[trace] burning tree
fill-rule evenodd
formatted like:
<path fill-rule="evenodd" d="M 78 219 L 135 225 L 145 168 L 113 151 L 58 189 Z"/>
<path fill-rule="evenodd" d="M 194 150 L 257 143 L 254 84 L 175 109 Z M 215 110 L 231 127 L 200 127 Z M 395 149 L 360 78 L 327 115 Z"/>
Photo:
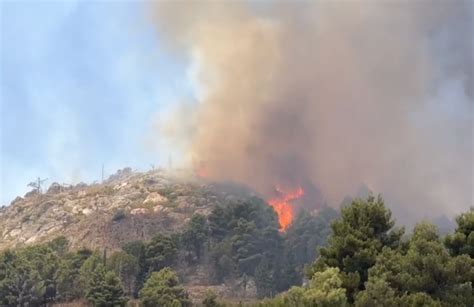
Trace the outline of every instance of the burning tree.
<path fill-rule="evenodd" d="M 292 205 L 290 202 L 294 200 L 298 199 L 304 195 L 304 190 L 300 187 L 295 190 L 284 192 L 281 188 L 277 187 L 276 190 L 281 196 L 268 200 L 269 205 L 274 209 L 278 216 L 278 220 L 280 225 L 280 230 L 285 231 L 292 222 L 294 218 L 294 210 Z"/>

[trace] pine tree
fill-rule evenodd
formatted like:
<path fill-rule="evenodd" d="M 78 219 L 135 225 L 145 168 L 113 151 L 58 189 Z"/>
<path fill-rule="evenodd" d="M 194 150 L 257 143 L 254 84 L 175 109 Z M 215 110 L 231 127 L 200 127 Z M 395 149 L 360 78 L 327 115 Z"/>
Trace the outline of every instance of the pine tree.
<path fill-rule="evenodd" d="M 169 268 L 164 268 L 158 272 L 153 272 L 146 281 L 139 295 L 142 302 L 145 307 L 175 306 L 190 306 L 190 302 L 186 291 L 179 283 L 176 273 Z"/>

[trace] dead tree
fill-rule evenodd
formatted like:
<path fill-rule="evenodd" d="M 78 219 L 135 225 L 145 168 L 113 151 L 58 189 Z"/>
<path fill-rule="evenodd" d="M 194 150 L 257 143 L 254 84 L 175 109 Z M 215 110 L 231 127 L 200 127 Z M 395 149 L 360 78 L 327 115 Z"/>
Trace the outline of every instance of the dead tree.
<path fill-rule="evenodd" d="M 41 179 L 39 176 L 36 181 L 31 182 L 26 186 L 31 187 L 32 187 L 36 190 L 38 194 L 42 192 L 42 188 L 41 187 L 46 180 L 48 180 L 48 178 L 44 179 Z"/>

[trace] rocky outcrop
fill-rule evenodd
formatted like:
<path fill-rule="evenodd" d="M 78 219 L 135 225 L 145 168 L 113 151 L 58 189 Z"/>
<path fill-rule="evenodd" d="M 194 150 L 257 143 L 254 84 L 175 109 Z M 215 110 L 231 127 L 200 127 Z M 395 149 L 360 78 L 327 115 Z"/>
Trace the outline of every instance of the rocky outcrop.
<path fill-rule="evenodd" d="M 208 215 L 216 205 L 232 195 L 230 191 L 221 189 L 200 179 L 176 172 L 171 173 L 160 170 L 143 173 L 132 172 L 130 168 L 124 168 L 101 184 L 88 185 L 83 183 L 73 186 L 67 186 L 53 183 L 45 193 L 29 192 L 24 198 L 18 197 L 8 206 L 0 209 L 0 250 L 7 248 L 47 241 L 62 234 L 69 239 L 73 248 L 83 247 L 117 249 L 126 242 L 134 240 L 148 240 L 159 232 L 169 233 L 179 230 L 194 213 Z"/>

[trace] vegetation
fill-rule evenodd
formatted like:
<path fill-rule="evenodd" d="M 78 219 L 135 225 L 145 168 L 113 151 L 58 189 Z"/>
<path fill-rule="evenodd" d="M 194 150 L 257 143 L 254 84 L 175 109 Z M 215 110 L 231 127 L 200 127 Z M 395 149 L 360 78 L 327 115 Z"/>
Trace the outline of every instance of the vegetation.
<path fill-rule="evenodd" d="M 470 211 L 460 215 L 456 220 L 458 226 L 457 227 L 453 235 L 449 234 L 446 236 L 445 243 L 452 255 L 454 256 L 464 254 L 468 255 L 472 258 L 474 258 L 474 208 L 471 207 Z"/>
<path fill-rule="evenodd" d="M 153 272 L 147 280 L 140 292 L 139 296 L 144 306 L 148 307 L 163 306 L 189 306 L 190 302 L 187 294 L 185 290 L 179 283 L 176 274 L 171 269 L 166 267 L 158 272 Z"/>
<path fill-rule="evenodd" d="M 474 278 L 474 260 L 470 254 L 471 242 L 468 238 L 473 236 L 473 209 L 457 218 L 458 226 L 454 235 L 448 234 L 444 241 L 440 238 L 435 226 L 425 222 L 419 223 L 408 240 L 402 240 L 403 229 L 395 228 L 390 211 L 386 209 L 381 198 L 369 196 L 367 200 L 356 200 L 341 210 L 341 218 L 332 224 L 333 233 L 330 237 L 328 246 L 321 249 L 319 257 L 306 273 L 311 282 L 305 287 L 294 287 L 273 299 L 264 301 L 259 305 L 266 306 L 342 306 L 346 305 L 365 306 L 474 306 L 474 299 L 472 285 Z"/>
<path fill-rule="evenodd" d="M 148 242 L 138 241 L 128 243 L 105 259 L 102 252 L 83 249 L 71 251 L 67 240 L 62 237 L 47 243 L 0 252 L 0 306 L 42 306 L 57 302 L 66 302 L 83 298 L 95 306 L 124 306 L 128 299 L 138 298 L 144 306 L 187 306 L 191 304 L 185 288 L 180 285 L 177 273 L 182 267 L 199 265 L 207 268 L 212 282 L 219 284 L 227 280 L 241 281 L 243 289 L 252 281 L 261 300 L 256 305 L 265 306 L 474 306 L 472 283 L 474 279 L 473 238 L 474 228 L 474 209 L 458 216 L 456 231 L 441 238 L 435 226 L 424 222 L 418 224 L 410 236 L 404 236 L 404 229 L 395 227 L 395 223 L 380 197 L 369 196 L 365 201 L 358 199 L 341 209 L 341 218 L 334 209 L 324 208 L 316 216 L 302 211 L 285 233 L 279 231 L 275 212 L 261 200 L 254 198 L 243 201 L 231 201 L 214 209 L 209 216 L 194 215 L 181 232 L 169 235 L 159 234 Z M 225 302 L 209 290 L 201 304 L 205 306 L 225 306 Z M 307 279 L 303 286 L 303 274 Z"/>

